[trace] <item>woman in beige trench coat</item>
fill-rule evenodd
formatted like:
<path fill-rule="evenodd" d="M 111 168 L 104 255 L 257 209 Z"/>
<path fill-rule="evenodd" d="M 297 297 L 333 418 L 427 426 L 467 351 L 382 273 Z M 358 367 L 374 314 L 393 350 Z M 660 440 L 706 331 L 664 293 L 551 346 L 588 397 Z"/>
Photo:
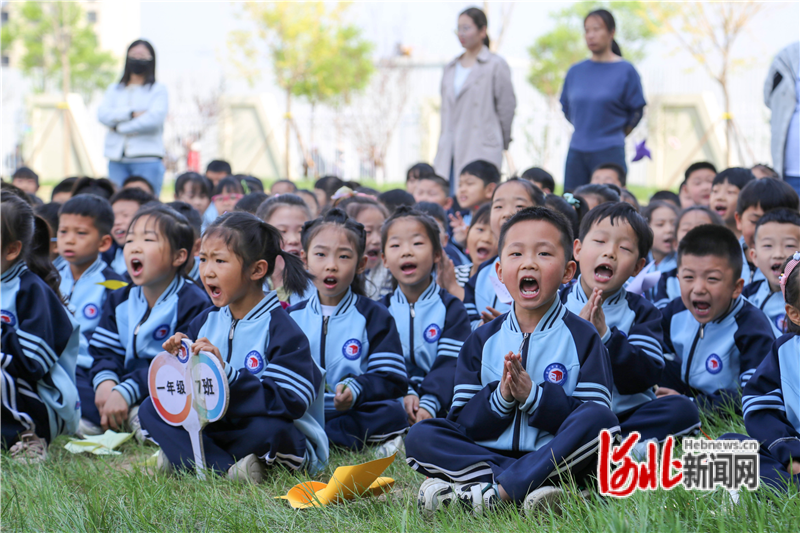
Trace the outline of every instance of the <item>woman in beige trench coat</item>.
<path fill-rule="evenodd" d="M 475 160 L 485 160 L 501 168 L 503 150 L 507 150 L 511 140 L 511 130 L 516 104 L 509 66 L 504 59 L 488 50 L 489 40 L 487 36 L 487 20 L 484 12 L 476 8 L 470 8 L 459 15 L 457 33 L 465 52 L 445 66 L 441 86 L 441 133 L 434 165 L 437 174 L 450 180 L 451 192 L 455 190 L 461 169 L 467 164 Z"/>

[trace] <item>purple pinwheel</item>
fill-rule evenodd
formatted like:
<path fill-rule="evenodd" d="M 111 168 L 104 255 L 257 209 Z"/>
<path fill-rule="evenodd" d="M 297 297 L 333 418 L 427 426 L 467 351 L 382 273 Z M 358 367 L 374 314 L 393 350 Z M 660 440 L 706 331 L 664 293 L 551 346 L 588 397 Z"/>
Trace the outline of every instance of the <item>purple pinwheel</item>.
<path fill-rule="evenodd" d="M 650 150 L 646 146 L 646 138 L 639 143 L 636 143 L 635 148 L 636 152 L 632 162 L 635 162 L 641 160 L 645 157 L 652 159 Z"/>

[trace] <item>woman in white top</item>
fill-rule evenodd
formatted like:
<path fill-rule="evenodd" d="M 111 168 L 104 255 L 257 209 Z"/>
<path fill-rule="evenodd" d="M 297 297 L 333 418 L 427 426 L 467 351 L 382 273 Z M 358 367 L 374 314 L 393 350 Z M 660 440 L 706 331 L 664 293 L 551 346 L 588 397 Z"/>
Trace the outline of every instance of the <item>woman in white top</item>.
<path fill-rule="evenodd" d="M 459 15 L 457 33 L 461 45 L 465 48 L 464 53 L 445 66 L 441 86 L 441 133 L 434 165 L 436 174 L 449 179 L 453 191 L 462 168 L 474 160 L 485 160 L 501 168 L 503 150 L 507 150 L 511 139 L 511 129 L 516 103 L 508 64 L 499 56 L 489 51 L 487 32 L 487 20 L 484 12 L 476 8 L 469 8 Z"/>
<path fill-rule="evenodd" d="M 166 87 L 155 80 L 156 57 L 152 44 L 143 40 L 136 40 L 129 46 L 123 75 L 120 82 L 112 84 L 107 90 L 98 112 L 98 120 L 109 128 L 105 141 L 105 157 L 109 158 L 108 178 L 120 187 L 127 177 L 135 175 L 144 177 L 152 186 L 157 196 L 160 192 L 164 173 L 162 159 L 164 155 L 163 128 L 168 108 L 168 96 Z"/>

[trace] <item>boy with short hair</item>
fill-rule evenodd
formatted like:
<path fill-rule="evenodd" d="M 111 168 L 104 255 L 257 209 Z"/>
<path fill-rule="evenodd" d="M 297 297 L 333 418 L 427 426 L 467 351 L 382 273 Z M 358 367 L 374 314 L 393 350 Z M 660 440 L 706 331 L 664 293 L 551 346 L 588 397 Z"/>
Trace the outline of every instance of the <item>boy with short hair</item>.
<path fill-rule="evenodd" d="M 128 177 L 123 181 L 122 188 L 139 188 L 152 195 L 155 196 L 155 191 L 151 183 L 145 178 L 141 176 L 133 175 Z"/>
<path fill-rule="evenodd" d="M 142 205 L 152 202 L 159 202 L 155 197 L 138 188 L 119 189 L 109 200 L 114 216 L 111 234 L 114 241 L 111 247 L 103 252 L 103 259 L 116 273 L 126 279 L 128 275 L 123 253 L 123 248 L 126 240 L 128 228 L 134 215 Z"/>
<path fill-rule="evenodd" d="M 754 246 L 748 250 L 751 260 L 762 274 L 762 278 L 745 286 L 742 294 L 754 305 L 764 312 L 769 320 L 776 338 L 784 334 L 786 322 L 785 304 L 780 288 L 780 277 L 784 261 L 800 248 L 800 215 L 797 211 L 785 208 L 777 208 L 769 211 L 760 218 L 754 233 Z"/>
<path fill-rule="evenodd" d="M 51 193 L 51 202 L 62 204 L 69 200 L 72 196 L 72 189 L 74 185 L 79 179 L 76 177 L 70 177 L 63 180 L 56 185 L 54 187 Z"/>
<path fill-rule="evenodd" d="M 547 171 L 538 167 L 532 167 L 522 172 L 521 178 L 530 181 L 541 189 L 546 194 L 552 194 L 555 190 L 555 182 L 553 176 Z"/>
<path fill-rule="evenodd" d="M 471 260 L 464 254 L 450 241 L 450 237 L 447 232 L 447 216 L 445 210 L 438 203 L 422 201 L 416 204 L 415 208 L 421 212 L 429 215 L 436 221 L 440 231 L 440 239 L 442 247 L 447 257 L 452 261 L 454 266 L 459 266 L 469 262 Z"/>
<path fill-rule="evenodd" d="M 691 204 L 684 205 L 683 198 L 681 203 L 684 208 L 693 205 L 709 206 L 710 197 L 713 180 L 717 173 L 716 167 L 711 162 L 696 162 L 689 166 L 685 172 L 685 179 L 681 186 L 682 190 Z"/>
<path fill-rule="evenodd" d="M 500 501 L 524 502 L 527 513 L 558 499 L 563 490 L 545 484 L 563 475 L 579 481 L 592 474 L 601 429 L 619 433 L 618 421 L 610 409 L 612 380 L 609 356 L 593 326 L 567 310 L 558 299 L 558 286 L 571 280 L 577 267 L 571 259 L 572 226 L 562 214 L 542 206 L 520 210 L 504 224 L 500 236 L 497 275 L 514 299 L 512 310 L 471 334 L 464 344 L 458 358 L 452 406 L 447 418 L 426 420 L 412 426 L 406 439 L 407 461 L 412 468 L 429 477 L 419 489 L 418 507 L 431 512 L 458 500 L 477 514 L 491 509 Z"/>
<path fill-rule="evenodd" d="M 57 236 L 58 253 L 66 262 L 59 271 L 61 277 L 60 291 L 66 302 L 66 306 L 80 326 L 80 345 L 76 371 L 76 380 L 82 407 L 82 417 L 80 429 L 84 434 L 100 434 L 100 416 L 94 402 L 95 395 L 89 373 L 93 360 L 89 353 L 89 342 L 101 318 L 101 312 L 108 293 L 120 287 L 108 281 L 118 282 L 123 279 L 104 262 L 100 254 L 112 246 L 111 230 L 114 223 L 114 214 L 111 206 L 107 200 L 94 195 L 82 194 L 69 199 L 60 209 Z"/>
<path fill-rule="evenodd" d="M 227 161 L 221 160 L 213 160 L 208 163 L 205 175 L 212 183 L 213 188 L 224 178 L 232 174 L 232 170 L 231 166 Z"/>
<path fill-rule="evenodd" d="M 194 231 L 194 244 L 186 264 L 185 269 L 187 277 L 193 281 L 202 288 L 203 285 L 200 279 L 198 255 L 202 239 L 202 235 L 201 231 L 202 225 L 202 218 L 195 208 L 186 202 L 180 201 L 175 201 L 165 204 L 185 216 Z M 262 193 L 252 193 L 255 194 L 264 194 Z"/>
<path fill-rule="evenodd" d="M 39 188 L 39 177 L 33 170 L 25 166 L 21 166 L 12 175 L 11 183 L 30 195 L 35 196 Z"/>
<path fill-rule="evenodd" d="M 713 178 L 709 207 L 717 213 L 723 220 L 725 224 L 737 237 L 741 237 L 741 232 L 737 229 L 736 214 L 736 209 L 739 195 L 742 189 L 750 182 L 756 179 L 749 169 L 732 167 L 722 171 Z"/>
<path fill-rule="evenodd" d="M 604 163 L 595 168 L 592 174 L 590 183 L 595 184 L 615 185 L 621 189 L 624 189 L 626 185 L 626 172 L 623 167 L 615 163 Z"/>
<path fill-rule="evenodd" d="M 612 409 L 619 419 L 623 437 L 637 430 L 643 440 L 636 446 L 644 449 L 646 441 L 652 439 L 663 442 L 668 435 L 684 435 L 700 428 L 699 410 L 687 397 L 675 396 L 657 399 L 652 389 L 658 382 L 664 368 L 662 317 L 660 311 L 642 296 L 626 291 L 624 285 L 628 279 L 637 275 L 645 265 L 654 238 L 646 220 L 627 203 L 608 203 L 591 210 L 581 223 L 579 238 L 574 242 L 574 258 L 578 262 L 581 274 L 576 283 L 562 290 L 560 296 L 561 302 L 571 311 L 594 325 L 609 353 L 614 384 L 612 395 Z"/>
<path fill-rule="evenodd" d="M 415 202 L 431 202 L 440 205 L 446 212 L 452 208 L 453 204 L 453 198 L 449 197 L 449 183 L 443 178 L 434 174 L 421 174 L 417 180 L 415 185 L 413 194 Z"/>
<path fill-rule="evenodd" d="M 468 210 L 467 214 L 460 216 L 462 220 L 458 224 L 451 216 L 452 236 L 457 245 L 463 246 L 473 213 L 482 205 L 491 200 L 494 191 L 500 182 L 500 172 L 494 164 L 481 160 L 476 160 L 466 165 L 460 173 L 456 194 L 459 207 L 463 210 Z"/>
<path fill-rule="evenodd" d="M 287 179 L 281 179 L 274 182 L 270 187 L 270 195 L 289 194 L 293 194 L 297 192 L 297 187 L 295 183 Z"/>
<path fill-rule="evenodd" d="M 678 245 L 678 273 L 681 295 L 662 309 L 665 347 L 668 362 L 656 393 L 657 397 L 682 394 L 694 398 L 699 408 L 722 413 L 726 404 L 731 405 L 740 413 L 739 388 L 745 385 L 765 355 L 769 352 L 774 336 L 765 314 L 741 296 L 743 281 L 741 277 L 742 262 L 741 249 L 734 234 L 724 226 L 704 225 L 690 230 Z"/>
<path fill-rule="evenodd" d="M 416 184 L 419 177 L 425 174 L 435 174 L 434 168 L 428 163 L 421 162 L 413 165 L 407 170 L 406 181 L 406 191 L 413 195 L 415 191 Z M 449 188 L 448 193 L 449 195 Z"/>
<path fill-rule="evenodd" d="M 751 181 L 744 187 L 738 197 L 735 217 L 737 228 L 741 235 L 739 239 L 742 250 L 743 263 L 742 276 L 746 285 L 763 278 L 763 274 L 750 264 L 747 250 L 754 245 L 753 239 L 758 221 L 763 215 L 773 209 L 780 208 L 787 208 L 797 211 L 800 206 L 800 198 L 793 188 L 784 181 L 772 178 L 764 178 L 765 179 Z"/>

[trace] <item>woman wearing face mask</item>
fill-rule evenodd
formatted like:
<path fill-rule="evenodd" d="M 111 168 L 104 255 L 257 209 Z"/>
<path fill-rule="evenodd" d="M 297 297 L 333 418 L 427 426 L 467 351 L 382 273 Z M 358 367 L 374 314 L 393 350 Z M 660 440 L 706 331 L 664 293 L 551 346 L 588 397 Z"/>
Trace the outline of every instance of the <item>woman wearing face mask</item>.
<path fill-rule="evenodd" d="M 111 85 L 107 90 L 98 112 L 98 120 L 109 128 L 106 136 L 104 156 L 109 159 L 108 178 L 120 187 L 124 180 L 131 175 L 142 176 L 151 184 L 157 197 L 160 192 L 165 170 L 162 161 L 164 155 L 163 128 L 168 108 L 168 96 L 166 86 L 155 81 L 155 52 L 151 44 L 144 40 L 136 40 L 129 46 L 123 75 L 120 81 Z"/>
<path fill-rule="evenodd" d="M 516 104 L 509 66 L 504 59 L 489 50 L 487 19 L 484 11 L 473 7 L 462 12 L 458 18 L 456 34 L 465 52 L 445 66 L 441 84 L 441 133 L 434 163 L 436 174 L 449 179 L 452 192 L 456 189 L 458 178 L 463 168 L 469 163 L 476 160 L 486 160 L 501 169 L 503 150 L 507 150 L 511 139 L 511 130 Z"/>
<path fill-rule="evenodd" d="M 624 146 L 625 138 L 640 121 L 645 103 L 640 77 L 633 65 L 622 59 L 622 53 L 615 40 L 615 20 L 611 13 L 602 8 L 589 13 L 584 19 L 585 41 L 592 54 L 591 58 L 575 64 L 569 70 L 565 78 L 560 101 L 565 115 L 574 127 L 566 162 L 565 175 L 565 192 L 571 192 L 578 187 L 589 183 L 593 172 L 598 166 L 607 163 L 615 163 L 627 171 Z"/>

